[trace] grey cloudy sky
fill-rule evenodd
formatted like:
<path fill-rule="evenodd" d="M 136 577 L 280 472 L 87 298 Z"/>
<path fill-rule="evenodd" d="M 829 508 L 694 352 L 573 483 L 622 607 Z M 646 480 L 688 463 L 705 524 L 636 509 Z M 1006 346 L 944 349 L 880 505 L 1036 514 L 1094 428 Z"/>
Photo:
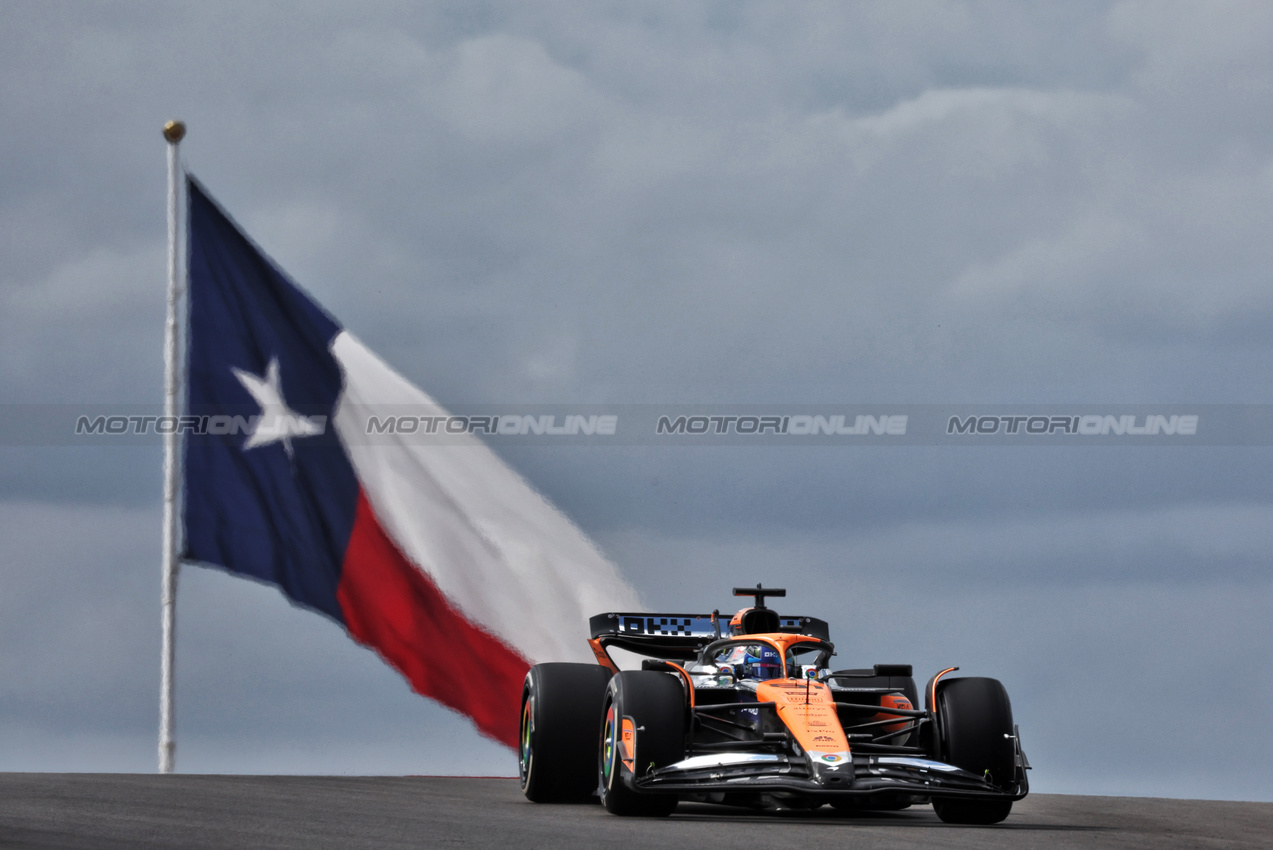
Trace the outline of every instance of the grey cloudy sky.
<path fill-rule="evenodd" d="M 445 403 L 1267 404 L 1273 402 L 1273 7 L 1263 3 L 318 3 L 0 3 L 0 402 L 139 404 L 160 401 L 165 235 L 163 121 L 186 120 L 185 163 L 293 277 L 395 367 Z M 1269 447 L 529 448 L 501 449 L 506 458 L 588 532 L 655 608 L 727 608 L 731 585 L 761 581 L 789 587 L 788 608 L 830 619 L 844 666 L 911 661 L 922 677 L 950 663 L 1006 682 L 1040 791 L 1273 799 L 1273 688 L 1269 683 L 1273 493 Z M 159 449 L 8 446 L 0 455 L 0 770 L 153 770 L 158 686 Z M 292 608 L 272 589 L 193 567 L 183 572 L 179 606 L 178 769 L 199 771 L 511 774 L 513 756 L 409 692 L 399 677 L 321 617 Z"/>

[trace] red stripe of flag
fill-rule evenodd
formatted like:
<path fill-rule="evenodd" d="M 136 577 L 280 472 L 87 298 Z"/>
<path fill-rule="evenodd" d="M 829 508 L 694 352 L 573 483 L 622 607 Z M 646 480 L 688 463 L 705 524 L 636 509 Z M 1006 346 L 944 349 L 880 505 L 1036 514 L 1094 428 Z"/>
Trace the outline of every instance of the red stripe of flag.
<path fill-rule="evenodd" d="M 337 598 L 352 638 L 374 649 L 406 678 L 414 690 L 470 717 L 482 733 L 510 747 L 517 747 L 521 689 L 530 664 L 518 653 L 465 618 L 422 571 L 410 563 L 380 525 L 364 493 L 360 489 L 351 537 L 347 548 Z"/>

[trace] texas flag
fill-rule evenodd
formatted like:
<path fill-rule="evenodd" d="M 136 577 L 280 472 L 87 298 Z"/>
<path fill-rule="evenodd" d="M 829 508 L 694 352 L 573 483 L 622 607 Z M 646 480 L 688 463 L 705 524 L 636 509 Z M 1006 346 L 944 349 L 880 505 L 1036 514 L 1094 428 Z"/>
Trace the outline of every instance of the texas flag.
<path fill-rule="evenodd" d="M 346 331 L 252 244 L 193 179 L 188 179 L 190 308 L 188 355 L 188 406 L 208 426 L 185 441 L 184 560 L 216 566 L 278 586 L 293 602 L 328 615 L 403 674 L 414 690 L 470 717 L 482 734 L 516 747 L 521 689 L 531 663 L 588 659 L 588 618 L 598 612 L 640 608 L 634 592 L 584 534 L 475 437 L 457 435 L 441 446 L 412 442 L 412 435 L 367 439 L 368 416 L 413 413 L 445 416 L 445 411 Z"/>

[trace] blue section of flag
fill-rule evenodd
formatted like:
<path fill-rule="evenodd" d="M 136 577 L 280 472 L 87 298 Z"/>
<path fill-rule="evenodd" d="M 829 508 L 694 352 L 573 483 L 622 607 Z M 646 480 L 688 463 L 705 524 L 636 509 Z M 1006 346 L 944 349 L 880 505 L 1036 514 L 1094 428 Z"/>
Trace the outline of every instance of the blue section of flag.
<path fill-rule="evenodd" d="M 248 419 L 261 413 L 263 408 L 244 383 L 265 379 L 276 361 L 278 382 L 287 409 L 305 417 L 326 416 L 324 434 L 273 439 L 248 447 L 250 436 L 233 419 L 217 421 L 231 433 L 187 435 L 185 448 L 184 559 L 214 565 L 279 586 L 292 600 L 344 622 L 336 596 L 357 502 L 358 482 L 330 421 L 342 387 L 342 374 L 328 347 L 341 327 L 253 245 L 195 181 L 188 178 L 190 319 L 188 353 L 189 413 Z"/>

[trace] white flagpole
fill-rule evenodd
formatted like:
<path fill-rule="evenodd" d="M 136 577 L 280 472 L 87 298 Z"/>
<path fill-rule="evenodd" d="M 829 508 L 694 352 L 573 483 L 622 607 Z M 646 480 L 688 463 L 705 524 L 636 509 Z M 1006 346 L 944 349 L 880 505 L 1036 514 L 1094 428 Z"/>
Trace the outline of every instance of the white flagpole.
<path fill-rule="evenodd" d="M 162 589 L 161 593 L 162 631 L 159 753 L 159 773 L 173 773 L 175 755 L 174 722 L 175 611 L 179 549 L 179 534 L 177 508 L 181 475 L 177 429 L 173 428 L 164 435 L 162 562 Z M 178 121 L 169 121 L 162 130 L 168 145 L 168 270 L 167 309 L 164 346 L 165 370 L 165 392 L 164 417 L 174 417 L 179 414 L 180 372 L 178 360 L 179 306 L 184 288 L 180 279 L 178 244 L 179 196 L 179 169 L 178 146 L 185 134 L 185 125 Z"/>

